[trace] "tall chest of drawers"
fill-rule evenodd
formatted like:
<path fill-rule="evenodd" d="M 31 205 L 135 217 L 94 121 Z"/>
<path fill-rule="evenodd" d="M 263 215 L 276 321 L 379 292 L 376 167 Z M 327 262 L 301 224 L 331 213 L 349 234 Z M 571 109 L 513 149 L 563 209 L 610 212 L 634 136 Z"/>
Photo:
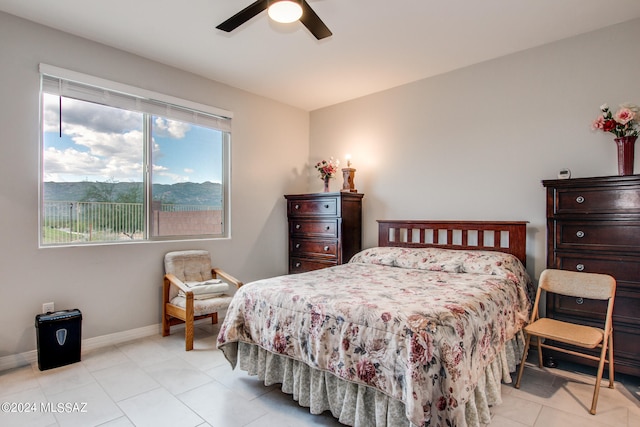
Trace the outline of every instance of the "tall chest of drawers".
<path fill-rule="evenodd" d="M 617 372 L 640 376 L 640 175 L 621 176 L 542 181 L 547 193 L 547 268 L 610 274 L 618 281 L 613 315 L 614 329 L 614 363 Z M 555 296 L 546 300 L 547 315 L 559 319 L 573 320 L 592 325 L 593 319 L 602 318 L 603 306 L 597 301 Z M 559 353 L 553 353 L 554 357 L 568 359 L 572 357 Z"/>
<path fill-rule="evenodd" d="M 322 193 L 291 195 L 286 194 L 289 236 L 289 273 L 297 273 L 320 269 L 348 262 L 353 255 L 361 250 L 362 194 L 347 192 Z"/>

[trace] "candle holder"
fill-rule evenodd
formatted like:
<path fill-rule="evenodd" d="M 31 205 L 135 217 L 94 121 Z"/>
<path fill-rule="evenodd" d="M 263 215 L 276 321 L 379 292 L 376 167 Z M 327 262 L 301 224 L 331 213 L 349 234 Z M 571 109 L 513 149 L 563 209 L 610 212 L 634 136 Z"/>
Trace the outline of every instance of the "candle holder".
<path fill-rule="evenodd" d="M 356 169 L 354 168 L 348 167 L 342 169 L 343 175 L 343 185 L 342 192 L 350 192 L 357 193 L 357 189 L 355 189 L 354 184 L 354 177 Z"/>

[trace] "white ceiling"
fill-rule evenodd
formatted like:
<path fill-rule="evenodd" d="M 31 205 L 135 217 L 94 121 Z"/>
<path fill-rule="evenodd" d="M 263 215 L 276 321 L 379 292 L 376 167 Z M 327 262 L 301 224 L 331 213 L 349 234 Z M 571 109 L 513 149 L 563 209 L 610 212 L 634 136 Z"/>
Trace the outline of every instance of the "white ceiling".
<path fill-rule="evenodd" d="M 319 42 L 298 22 L 286 25 L 270 22 L 265 11 L 229 34 L 214 28 L 255 0 L 114 0 L 104 1 L 70 0 L 0 0 L 0 10 L 157 61 L 257 94 L 283 102 L 309 111 L 561 39 L 640 17 L 640 0 L 307 0 L 334 34 Z M 593 52 L 610 61 L 603 52 Z"/>

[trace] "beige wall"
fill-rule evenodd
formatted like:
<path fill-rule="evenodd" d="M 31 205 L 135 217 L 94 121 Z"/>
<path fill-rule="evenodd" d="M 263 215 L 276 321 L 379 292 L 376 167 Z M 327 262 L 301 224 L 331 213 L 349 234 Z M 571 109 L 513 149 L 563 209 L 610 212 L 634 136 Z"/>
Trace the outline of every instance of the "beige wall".
<path fill-rule="evenodd" d="M 307 180 L 299 177 L 307 171 L 309 116 L 307 112 L 285 105 L 126 53 L 0 13 L 0 158 L 2 162 L 0 169 L 0 252 L 0 357 L 36 349 L 34 319 L 44 302 L 54 301 L 57 309 L 78 307 L 83 313 L 83 338 L 92 338 L 160 323 L 160 289 L 163 270 L 162 257 L 167 251 L 190 248 L 211 250 L 215 263 L 245 282 L 287 272 L 285 193 L 305 191 Z M 234 115 L 232 149 L 232 236 L 231 240 L 140 244 L 48 249 L 38 249 L 38 201 L 39 81 L 38 66 L 42 62 L 232 111 Z"/>
<path fill-rule="evenodd" d="M 427 219 L 528 220 L 528 270 L 537 277 L 546 263 L 545 193 L 540 180 L 555 179 L 560 168 L 570 168 L 573 177 L 617 175 L 616 149 L 612 134 L 595 133 L 590 130 L 591 121 L 599 115 L 599 106 L 606 102 L 613 107 L 624 102 L 640 103 L 640 19 L 599 31 L 518 53 L 323 109 L 311 112 L 310 163 L 331 156 L 352 155 L 356 188 L 364 194 L 364 245 L 373 247 L 377 240 L 376 219 Z M 640 146 L 635 161 L 635 171 L 640 174 Z M 314 178 L 310 185 L 320 189 L 320 182 Z"/>

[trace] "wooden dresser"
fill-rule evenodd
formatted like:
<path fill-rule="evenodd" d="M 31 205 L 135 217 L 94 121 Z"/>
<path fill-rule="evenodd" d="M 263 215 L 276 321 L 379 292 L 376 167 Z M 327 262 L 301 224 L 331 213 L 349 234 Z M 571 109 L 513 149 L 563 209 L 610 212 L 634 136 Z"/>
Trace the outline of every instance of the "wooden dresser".
<path fill-rule="evenodd" d="M 289 236 L 289 273 L 297 273 L 320 269 L 348 262 L 353 255 L 361 250 L 362 194 L 347 192 L 330 192 L 322 193 L 291 195 L 286 194 Z"/>
<path fill-rule="evenodd" d="M 611 274 L 617 281 L 617 289 L 613 315 L 614 327 L 614 364 L 617 372 L 640 376 L 640 175 L 619 176 L 542 181 L 547 193 L 547 267 L 568 270 Z M 560 319 L 571 319 L 590 324 L 594 318 L 604 318 L 599 314 L 604 308 L 598 301 L 556 296 L 548 299 L 546 305 L 547 313 L 552 317 Z M 558 359 L 568 359 L 572 357 L 558 352 L 549 354 Z"/>

